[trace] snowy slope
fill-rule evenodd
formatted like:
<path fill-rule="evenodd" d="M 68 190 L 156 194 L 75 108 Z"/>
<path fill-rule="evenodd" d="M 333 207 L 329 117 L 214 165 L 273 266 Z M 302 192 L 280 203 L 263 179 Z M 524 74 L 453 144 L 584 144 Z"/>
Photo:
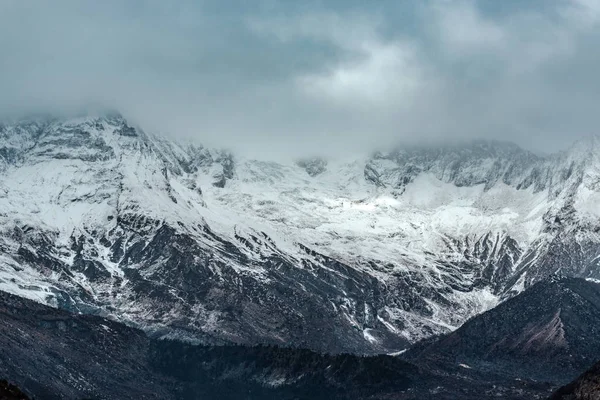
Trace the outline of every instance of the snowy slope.
<path fill-rule="evenodd" d="M 159 335 L 183 336 L 205 341 L 268 342 L 300 345 L 332 351 L 375 352 L 400 350 L 420 338 L 452 330 L 472 316 L 496 305 L 501 300 L 554 272 L 599 279 L 600 147 L 596 138 L 577 144 L 568 152 L 542 158 L 506 143 L 480 142 L 434 148 L 408 148 L 352 160 L 310 159 L 278 163 L 247 159 L 197 145 L 177 143 L 132 127 L 118 114 L 66 119 L 41 119 L 0 125 L 0 289 L 56 306 L 110 316 L 139 325 Z"/>

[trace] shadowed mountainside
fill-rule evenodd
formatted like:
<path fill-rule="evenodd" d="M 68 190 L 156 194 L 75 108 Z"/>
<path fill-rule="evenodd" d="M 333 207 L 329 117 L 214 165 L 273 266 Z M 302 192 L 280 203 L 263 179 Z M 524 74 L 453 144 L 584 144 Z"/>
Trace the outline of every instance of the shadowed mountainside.
<path fill-rule="evenodd" d="M 591 365 L 600 355 L 600 284 L 581 279 L 556 277 L 549 280 L 538 283 L 523 293 L 468 321 L 456 331 L 440 337 L 428 339 L 416 344 L 404 355 L 405 359 L 435 368 L 450 368 L 462 364 L 475 370 L 511 376 L 515 378 L 526 377 L 560 383 L 573 378 Z"/>
<path fill-rule="evenodd" d="M 74 315 L 62 310 L 51 308 L 26 299 L 0 292 L 0 375 L 36 399 L 196 399 L 210 398 L 227 399 L 386 399 L 491 399 L 500 396 L 509 399 L 539 399 L 547 397 L 555 385 L 523 379 L 518 381 L 491 374 L 471 374 L 458 368 L 451 372 L 438 373 L 407 362 L 397 357 L 385 355 L 366 357 L 346 354 L 336 355 L 320 354 L 303 349 L 257 346 L 199 346 L 176 341 L 151 339 L 140 330 L 96 316 Z"/>
<path fill-rule="evenodd" d="M 173 399 L 218 398 L 222 399 L 301 398 L 361 398 L 383 393 L 394 393 L 397 398 L 408 398 L 401 394 L 423 386 L 433 378 L 418 367 L 391 356 L 364 357 L 349 355 L 328 356 L 301 349 L 232 346 L 214 347 L 189 345 L 182 342 L 150 339 L 142 331 L 95 316 L 75 315 L 8 294 L 0 291 L 0 375 L 37 399 L 84 398 L 111 399 Z"/>
<path fill-rule="evenodd" d="M 16 386 L 11 384 L 5 380 L 0 380 L 0 399 L 7 400 L 29 400 L 29 397 L 25 394 Z"/>

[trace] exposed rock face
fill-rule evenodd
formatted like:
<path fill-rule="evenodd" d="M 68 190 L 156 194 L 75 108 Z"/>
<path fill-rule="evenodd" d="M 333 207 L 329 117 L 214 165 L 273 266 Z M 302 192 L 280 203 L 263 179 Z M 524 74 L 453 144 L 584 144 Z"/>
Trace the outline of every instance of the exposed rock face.
<path fill-rule="evenodd" d="M 559 270 L 566 275 L 600 279 L 600 212 L 600 159 L 596 140 L 575 145 L 570 151 L 547 157 L 536 156 L 513 145 L 490 142 L 435 148 L 411 148 L 346 162 L 317 160 L 284 164 L 238 158 L 230 153 L 176 142 L 144 132 L 117 115 L 62 120 L 43 119 L 3 125 L 0 129 L 0 289 L 66 309 L 111 316 L 131 322 L 159 336 L 183 337 L 208 343 L 289 344 L 334 352 L 375 353 L 397 351 L 422 338 L 451 331 L 470 318 Z"/>
<path fill-rule="evenodd" d="M 521 294 L 474 318 L 452 333 L 436 338 L 429 339 L 417 344 L 406 353 L 406 359 L 437 367 L 467 365 L 472 369 L 501 372 L 517 378 L 525 376 L 540 380 L 563 382 L 576 376 L 591 365 L 600 355 L 600 284 L 573 278 L 556 278 L 536 284 Z"/>
<path fill-rule="evenodd" d="M 327 165 L 327 161 L 321 158 L 317 157 L 316 158 L 312 158 L 300 160 L 297 163 L 297 165 L 306 170 L 307 174 L 313 177 L 325 172 Z"/>

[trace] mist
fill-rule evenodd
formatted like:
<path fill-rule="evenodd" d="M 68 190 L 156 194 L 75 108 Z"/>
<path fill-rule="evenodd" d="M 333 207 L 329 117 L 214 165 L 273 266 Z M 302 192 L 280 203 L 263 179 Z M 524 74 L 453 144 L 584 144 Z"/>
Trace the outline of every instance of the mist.
<path fill-rule="evenodd" d="M 423 143 L 474 138 L 508 140 L 535 151 L 551 152 L 564 148 L 578 138 L 599 133 L 600 71 L 600 0 L 504 1 L 435 1 L 413 2 L 380 1 L 376 5 L 352 1 L 304 2 L 300 4 L 263 0 L 250 3 L 209 1 L 168 3 L 157 1 L 35 1 L 27 2 L 8 0 L 0 3 L 0 113 L 3 117 L 33 113 L 72 113 L 91 106 L 115 109 L 145 129 L 214 146 L 225 147 L 246 155 L 270 158 L 311 155 L 347 155 L 404 143 Z"/>

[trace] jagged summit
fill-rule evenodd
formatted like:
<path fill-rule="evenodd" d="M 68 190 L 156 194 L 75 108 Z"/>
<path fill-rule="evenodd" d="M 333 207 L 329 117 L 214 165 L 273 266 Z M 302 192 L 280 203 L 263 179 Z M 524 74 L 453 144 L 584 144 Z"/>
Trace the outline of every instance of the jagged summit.
<path fill-rule="evenodd" d="M 368 165 L 372 176 L 378 177 L 372 180 L 379 185 L 393 188 L 402 191 L 407 184 L 423 173 L 432 173 L 440 180 L 460 187 L 482 185 L 488 190 L 499 182 L 511 185 L 521 184 L 527 179 L 527 175 L 535 165 L 542 161 L 539 157 L 510 143 L 495 141 L 484 141 L 478 140 L 459 145 L 457 144 L 438 146 L 421 146 L 398 149 L 389 153 L 376 153 Z"/>
<path fill-rule="evenodd" d="M 591 134 L 578 140 L 568 149 L 561 153 L 571 153 L 575 154 L 580 153 L 597 153 L 600 149 L 600 134 Z"/>
<path fill-rule="evenodd" d="M 563 155 L 540 157 L 510 144 L 478 141 L 466 146 L 403 149 L 347 161 L 315 159 L 284 163 L 248 159 L 197 144 L 184 144 L 138 128 L 119 115 L 90 115 L 76 118 L 6 124 L 0 128 L 0 289 L 57 306 L 108 315 L 134 323 L 157 334 L 224 342 L 296 344 L 318 349 L 366 353 L 396 351 L 421 338 L 455 329 L 472 316 L 559 270 L 568 275 L 600 279 L 598 213 L 599 191 L 596 164 Z"/>
<path fill-rule="evenodd" d="M 468 154 L 491 157 L 506 156 L 511 156 L 517 154 L 524 153 L 535 156 L 532 152 L 522 148 L 513 142 L 493 139 L 478 139 L 473 139 L 451 142 L 430 143 L 422 144 L 409 144 L 396 147 L 388 152 L 379 151 L 378 154 L 408 154 L 431 153 L 441 155 L 456 154 L 460 155 Z"/>

